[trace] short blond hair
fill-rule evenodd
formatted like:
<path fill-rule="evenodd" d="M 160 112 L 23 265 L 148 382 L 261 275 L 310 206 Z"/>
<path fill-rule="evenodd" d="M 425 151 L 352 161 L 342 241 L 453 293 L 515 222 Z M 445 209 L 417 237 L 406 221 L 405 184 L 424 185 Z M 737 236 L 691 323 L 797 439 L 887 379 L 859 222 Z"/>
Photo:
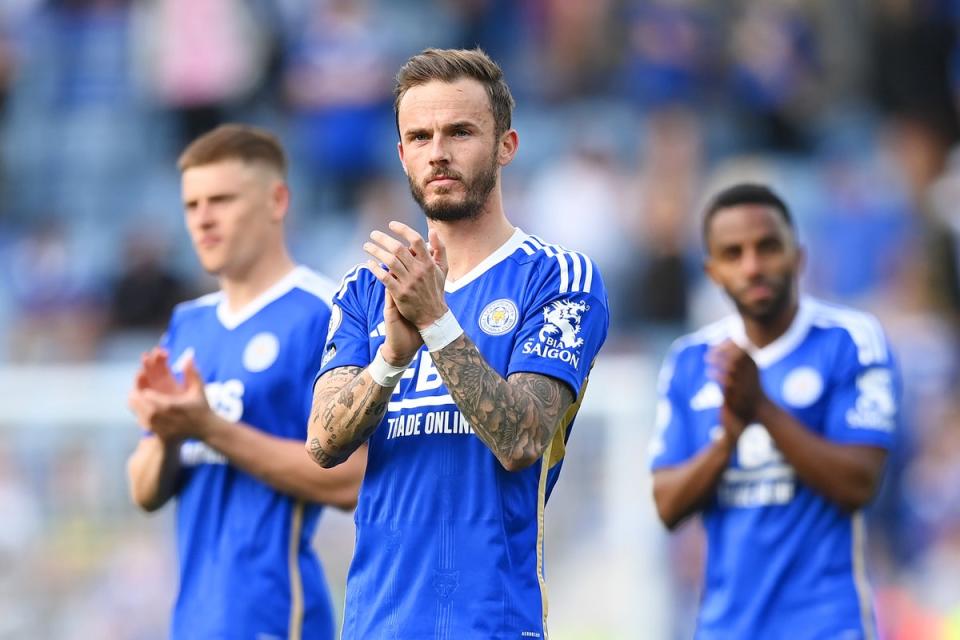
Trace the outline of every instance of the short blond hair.
<path fill-rule="evenodd" d="M 235 159 L 250 163 L 261 163 L 276 170 L 285 178 L 287 171 L 287 157 L 282 145 L 276 136 L 261 128 L 243 124 L 231 123 L 222 125 L 198 137 L 187 146 L 178 158 L 177 165 L 181 173 L 188 169 L 227 160 Z"/>

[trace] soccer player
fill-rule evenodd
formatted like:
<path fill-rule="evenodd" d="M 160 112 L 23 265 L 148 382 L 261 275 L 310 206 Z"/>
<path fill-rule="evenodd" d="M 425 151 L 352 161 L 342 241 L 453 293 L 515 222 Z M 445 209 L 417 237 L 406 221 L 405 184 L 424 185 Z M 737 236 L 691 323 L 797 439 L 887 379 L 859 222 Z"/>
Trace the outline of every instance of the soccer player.
<path fill-rule="evenodd" d="M 400 158 L 414 197 L 426 214 L 429 244 L 414 230 L 397 222 L 373 232 L 364 247 L 372 259 L 348 274 L 334 299 L 333 318 L 314 396 L 307 447 L 319 464 L 333 468 L 369 439 L 369 459 L 356 514 L 357 546 L 348 577 L 344 639 L 397 638 L 476 640 L 546 637 L 547 598 L 543 568 L 543 508 L 558 478 L 568 436 L 585 390 L 587 376 L 608 329 L 608 310 L 603 282 L 593 262 L 584 255 L 545 242 L 514 227 L 504 214 L 499 176 L 517 152 L 518 134 L 511 127 L 512 98 L 498 66 L 480 50 L 428 50 L 409 59 L 398 73 L 395 96 Z"/>
<path fill-rule="evenodd" d="M 180 585 L 172 620 L 172 638 L 307 638 L 329 640 L 334 634 L 333 611 L 320 564 L 311 548 L 311 540 L 323 503 L 348 510 L 354 506 L 365 459 L 362 449 L 338 470 L 320 470 L 303 451 L 313 378 L 322 354 L 316 338 L 325 335 L 335 284 L 292 261 L 284 242 L 284 224 L 290 197 L 285 181 L 286 159 L 280 143 L 265 131 L 241 125 L 224 125 L 191 142 L 179 159 L 186 225 L 201 265 L 219 279 L 220 291 L 176 307 L 161 346 L 144 355 L 128 402 L 147 433 L 127 462 L 132 499 L 146 511 L 155 511 L 176 495 Z"/>
<path fill-rule="evenodd" d="M 864 566 L 863 508 L 875 493 L 898 420 L 899 380 L 890 347 L 878 322 L 868 314 L 798 295 L 798 275 L 804 259 L 787 205 L 765 185 L 739 184 L 717 194 L 707 208 L 703 225 L 706 273 L 733 301 L 738 313 L 676 341 L 661 372 L 655 439 L 651 442 L 654 496 L 660 518 L 671 529 L 695 512 L 701 512 L 707 535 L 706 571 L 696 637 L 703 640 L 752 638 L 802 640 L 874 638 L 875 626 Z"/>

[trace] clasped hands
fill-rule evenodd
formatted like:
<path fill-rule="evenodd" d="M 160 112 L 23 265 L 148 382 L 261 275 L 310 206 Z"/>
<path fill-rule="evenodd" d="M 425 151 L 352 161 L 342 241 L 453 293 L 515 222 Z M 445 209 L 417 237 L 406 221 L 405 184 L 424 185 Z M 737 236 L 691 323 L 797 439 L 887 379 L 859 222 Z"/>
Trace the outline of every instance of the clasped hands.
<path fill-rule="evenodd" d="M 158 346 L 141 356 L 141 364 L 135 376 L 134 385 L 128 396 L 128 405 L 142 427 L 153 433 L 165 442 L 171 444 L 191 438 L 203 439 L 215 416 L 206 398 L 204 382 L 192 359 L 188 360 L 184 368 L 182 382 L 177 380 L 170 369 L 167 352 Z"/>
<path fill-rule="evenodd" d="M 428 231 L 429 246 L 422 236 L 406 224 L 391 220 L 388 227 L 397 237 L 378 230 L 371 232 L 369 241 L 364 243 L 363 248 L 372 258 L 366 264 L 385 288 L 384 318 L 386 338 L 380 352 L 390 365 L 404 366 L 410 362 L 423 344 L 419 331 L 433 324 L 449 310 L 445 300 L 444 285 L 448 268 L 445 248 L 434 228 Z"/>
<path fill-rule="evenodd" d="M 727 340 L 709 350 L 706 357 L 709 376 L 717 382 L 723 394 L 723 404 L 721 408 L 721 424 L 726 438 L 731 444 L 737 440 L 745 427 L 755 420 L 758 410 L 764 403 L 769 401 L 761 385 L 758 368 L 752 357 L 732 340 Z"/>

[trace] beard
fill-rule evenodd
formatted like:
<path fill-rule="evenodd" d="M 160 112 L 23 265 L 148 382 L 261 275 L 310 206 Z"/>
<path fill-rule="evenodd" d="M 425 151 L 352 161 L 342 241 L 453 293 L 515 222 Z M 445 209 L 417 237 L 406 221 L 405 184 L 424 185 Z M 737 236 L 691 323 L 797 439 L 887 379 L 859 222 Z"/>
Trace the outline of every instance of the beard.
<path fill-rule="evenodd" d="M 741 316 L 748 318 L 762 325 L 774 322 L 789 308 L 793 299 L 794 281 L 791 274 L 781 280 L 766 282 L 772 288 L 774 293 L 772 297 L 765 301 L 750 303 L 744 302 L 741 298 L 728 291 L 728 295 L 733 301 L 737 310 Z"/>
<path fill-rule="evenodd" d="M 427 218 L 434 221 L 449 222 L 472 219 L 478 216 L 496 184 L 498 164 L 494 155 L 490 163 L 469 181 L 464 180 L 462 174 L 447 170 L 435 170 L 428 179 L 438 176 L 446 176 L 460 181 L 466 192 L 461 200 L 455 201 L 449 197 L 450 189 L 444 187 L 436 190 L 437 198 L 431 203 L 426 202 L 425 187 L 415 182 L 413 178 L 408 176 L 411 194 L 423 211 Z"/>

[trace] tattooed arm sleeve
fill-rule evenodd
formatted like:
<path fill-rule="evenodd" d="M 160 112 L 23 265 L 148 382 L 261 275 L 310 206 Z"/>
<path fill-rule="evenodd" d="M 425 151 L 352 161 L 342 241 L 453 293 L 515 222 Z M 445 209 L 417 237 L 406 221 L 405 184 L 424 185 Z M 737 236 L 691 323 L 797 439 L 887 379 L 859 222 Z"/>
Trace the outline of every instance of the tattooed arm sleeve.
<path fill-rule="evenodd" d="M 506 470 L 515 471 L 528 467 L 541 457 L 574 399 L 572 390 L 563 382 L 542 374 L 523 372 L 514 373 L 505 379 L 490 367 L 469 337 L 465 333 L 444 348 L 431 354 L 433 361 L 458 407 L 477 435 L 491 450 Z"/>
<path fill-rule="evenodd" d="M 315 387 L 309 422 L 306 448 L 311 457 L 322 467 L 329 468 L 342 463 L 362 444 L 368 439 L 383 418 L 392 389 L 381 386 L 373 381 L 366 369 L 356 366 L 346 366 L 332 369 L 321 376 Z"/>

